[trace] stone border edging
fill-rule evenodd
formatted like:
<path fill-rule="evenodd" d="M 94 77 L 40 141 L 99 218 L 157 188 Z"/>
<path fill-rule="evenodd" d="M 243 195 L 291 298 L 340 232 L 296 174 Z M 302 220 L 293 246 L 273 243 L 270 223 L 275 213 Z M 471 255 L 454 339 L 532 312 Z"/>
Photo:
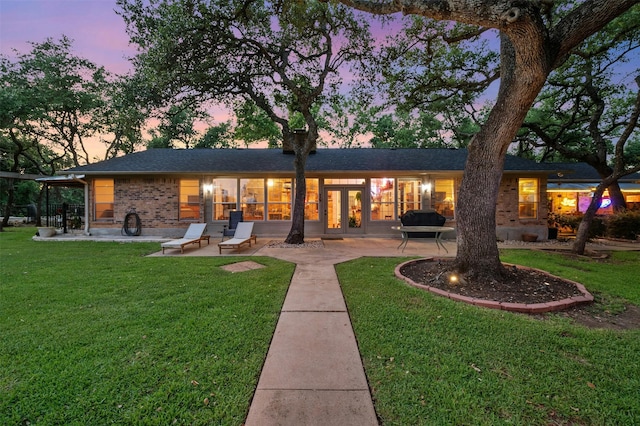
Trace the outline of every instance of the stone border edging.
<path fill-rule="evenodd" d="M 432 260 L 435 258 L 423 258 L 410 260 L 402 263 L 395 268 L 395 275 L 409 284 L 413 286 L 453 300 L 473 305 L 492 309 L 531 314 L 537 314 L 562 310 L 580 304 L 593 302 L 594 298 L 583 285 L 574 281 L 566 279 L 565 280 L 575 285 L 578 290 L 582 293 L 582 296 L 576 296 L 556 301 L 552 301 L 544 303 L 529 304 L 494 301 L 465 296 L 450 292 L 437 288 L 417 283 L 400 273 L 400 269 L 406 265 L 417 261 Z M 517 265 L 504 264 L 510 266 L 516 266 L 520 268 L 538 271 L 550 275 L 548 272 L 533 268 Z"/>

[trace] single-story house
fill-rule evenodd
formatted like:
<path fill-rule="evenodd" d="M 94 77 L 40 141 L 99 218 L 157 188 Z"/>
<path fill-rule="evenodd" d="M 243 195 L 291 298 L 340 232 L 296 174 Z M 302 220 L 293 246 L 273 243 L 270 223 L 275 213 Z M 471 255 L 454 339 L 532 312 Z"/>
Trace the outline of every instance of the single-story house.
<path fill-rule="evenodd" d="M 552 213 L 567 215 L 584 213 L 590 204 L 595 189 L 602 180 L 594 168 L 586 163 L 553 163 L 548 165 L 553 167 L 557 171 L 548 176 L 547 192 L 549 209 Z M 618 182 L 622 193 L 629 209 L 640 209 L 640 173 L 635 173 L 622 177 Z M 613 213 L 608 191 L 605 191 L 597 214 L 604 215 Z"/>
<path fill-rule="evenodd" d="M 228 221 L 230 210 L 242 210 L 246 221 L 255 221 L 254 230 L 259 235 L 286 235 L 290 229 L 295 184 L 294 157 L 278 149 L 151 149 L 64 171 L 66 179 L 84 182 L 86 198 L 86 231 L 95 235 L 120 233 L 126 215 L 135 210 L 141 221 L 143 235 L 180 236 L 190 222 L 206 222 L 210 233 L 220 232 Z M 455 206 L 467 156 L 467 149 L 318 149 L 307 158 L 306 173 L 305 235 L 309 237 L 328 236 L 394 236 L 390 227 L 400 225 L 400 216 L 408 210 L 434 209 L 447 218 L 446 226 L 456 226 Z M 547 236 L 547 178 L 556 168 L 507 154 L 497 207 L 497 237 L 501 239 L 520 239 L 523 233 L 534 233 L 544 240 Z"/>

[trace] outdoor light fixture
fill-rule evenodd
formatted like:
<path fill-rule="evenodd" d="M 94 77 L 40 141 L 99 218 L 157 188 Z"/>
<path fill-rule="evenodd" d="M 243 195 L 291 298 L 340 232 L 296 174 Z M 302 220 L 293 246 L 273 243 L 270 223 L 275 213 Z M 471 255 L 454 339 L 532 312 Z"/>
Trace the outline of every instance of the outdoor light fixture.
<path fill-rule="evenodd" d="M 203 191 L 206 193 L 212 193 L 213 189 L 213 185 L 211 184 L 204 184 L 203 187 Z"/>
<path fill-rule="evenodd" d="M 421 188 L 423 192 L 430 192 L 432 187 L 431 184 L 432 183 L 426 183 L 421 185 Z"/>

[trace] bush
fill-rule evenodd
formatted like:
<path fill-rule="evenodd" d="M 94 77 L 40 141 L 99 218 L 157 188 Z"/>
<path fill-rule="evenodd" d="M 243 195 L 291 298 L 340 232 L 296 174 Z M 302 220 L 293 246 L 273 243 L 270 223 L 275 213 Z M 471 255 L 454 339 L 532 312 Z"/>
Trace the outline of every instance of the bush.
<path fill-rule="evenodd" d="M 606 219 L 601 216 L 595 216 L 590 226 L 588 235 L 590 239 L 592 238 L 606 236 Z"/>
<path fill-rule="evenodd" d="M 554 225 L 560 229 L 570 228 L 573 233 L 576 233 L 584 216 L 581 212 L 580 214 L 565 215 L 553 214 L 552 220 Z M 590 239 L 606 235 L 606 220 L 600 216 L 595 216 L 592 221 L 589 228 L 588 237 Z"/>
<path fill-rule="evenodd" d="M 613 215 L 608 218 L 606 224 L 606 235 L 613 238 L 634 239 L 638 238 L 640 235 L 640 211 L 623 211 L 625 212 L 620 212 Z"/>

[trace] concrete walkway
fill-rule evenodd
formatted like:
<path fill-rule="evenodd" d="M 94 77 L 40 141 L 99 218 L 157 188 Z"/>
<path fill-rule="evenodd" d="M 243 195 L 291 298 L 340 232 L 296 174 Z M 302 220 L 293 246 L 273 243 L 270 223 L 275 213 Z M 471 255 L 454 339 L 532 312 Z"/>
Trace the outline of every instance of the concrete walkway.
<path fill-rule="evenodd" d="M 351 323 L 333 265 L 304 263 L 297 266 L 281 313 L 249 413 L 246 425 L 374 425 L 378 424 L 362 363 Z"/>
<path fill-rule="evenodd" d="M 348 312 L 335 270 L 334 264 L 364 256 L 412 255 L 396 250 L 399 240 L 368 238 L 364 239 L 334 240 L 324 241 L 324 249 L 283 249 L 263 247 L 253 255 L 268 256 L 296 263 L 296 267 L 246 421 L 246 426 L 283 425 L 317 425 L 356 426 L 379 425 Z M 411 251 L 427 251 L 429 256 L 438 252 L 435 244 L 422 241 L 415 244 Z M 449 244 L 450 250 L 455 252 L 454 244 Z"/>

